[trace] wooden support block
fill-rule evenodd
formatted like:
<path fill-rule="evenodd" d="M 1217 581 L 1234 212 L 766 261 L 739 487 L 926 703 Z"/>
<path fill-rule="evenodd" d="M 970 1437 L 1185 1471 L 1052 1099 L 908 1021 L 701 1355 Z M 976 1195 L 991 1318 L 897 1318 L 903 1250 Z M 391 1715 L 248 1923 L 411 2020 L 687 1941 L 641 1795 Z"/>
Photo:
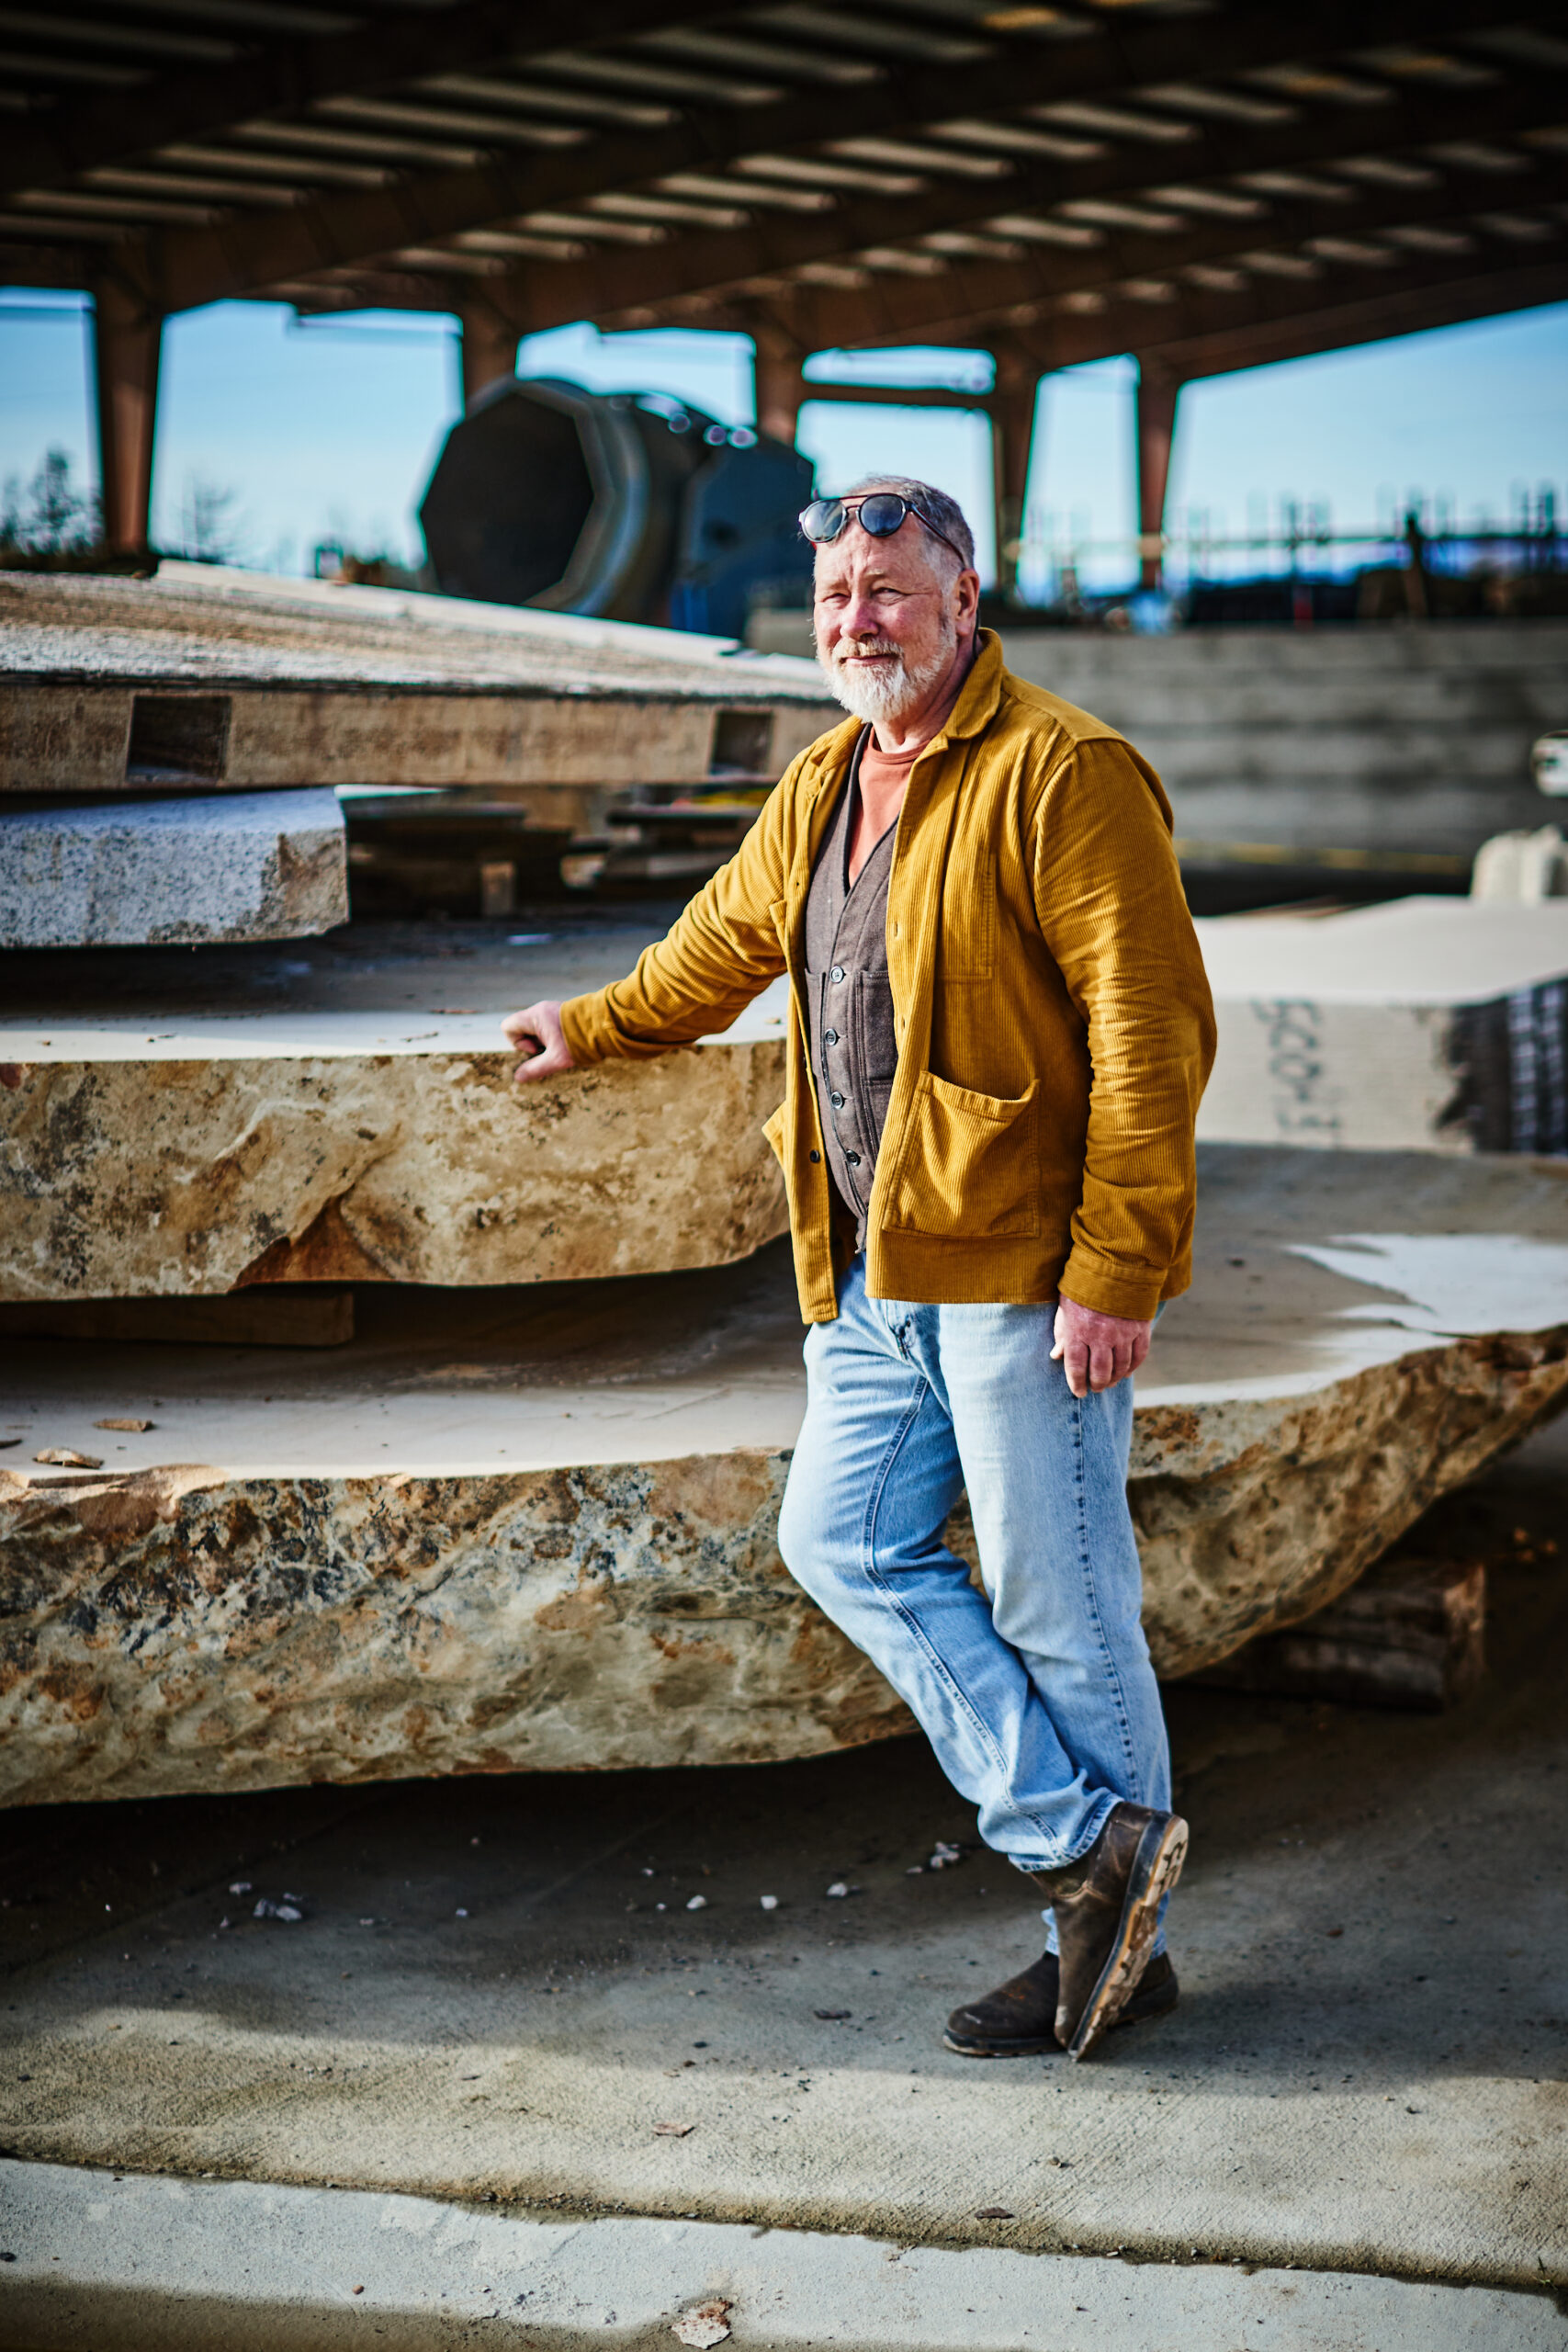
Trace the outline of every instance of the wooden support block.
<path fill-rule="evenodd" d="M 1258 1638 L 1191 1679 L 1217 1687 L 1427 1711 L 1442 1711 L 1469 1694 L 1484 1670 L 1485 1564 L 1398 1556 L 1380 1564 L 1325 1608 L 1295 1626 Z"/>

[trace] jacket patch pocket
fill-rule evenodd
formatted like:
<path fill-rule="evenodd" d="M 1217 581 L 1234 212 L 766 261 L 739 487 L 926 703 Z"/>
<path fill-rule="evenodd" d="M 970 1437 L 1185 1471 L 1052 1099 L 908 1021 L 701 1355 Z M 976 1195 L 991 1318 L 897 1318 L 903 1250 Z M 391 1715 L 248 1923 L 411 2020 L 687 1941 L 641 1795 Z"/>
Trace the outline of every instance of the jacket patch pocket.
<path fill-rule="evenodd" d="M 1041 1230 L 1037 1082 L 1020 1099 L 998 1098 L 963 1088 L 928 1072 L 920 1079 L 897 1164 L 889 1183 L 885 1216 L 887 1227 L 947 1238 L 976 1239 L 1034 1237 Z"/>
<path fill-rule="evenodd" d="M 957 850 L 948 864 L 942 888 L 940 946 L 939 983 L 963 983 L 990 980 L 995 967 L 998 925 L 996 858 L 987 853 L 967 859 Z"/>

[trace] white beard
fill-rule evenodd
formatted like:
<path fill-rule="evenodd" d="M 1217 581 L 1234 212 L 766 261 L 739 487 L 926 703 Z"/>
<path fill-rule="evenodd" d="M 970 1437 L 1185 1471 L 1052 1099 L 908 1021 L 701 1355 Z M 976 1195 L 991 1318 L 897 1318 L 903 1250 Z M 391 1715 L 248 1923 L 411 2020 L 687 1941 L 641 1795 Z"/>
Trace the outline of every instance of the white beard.
<path fill-rule="evenodd" d="M 818 652 L 818 660 L 836 700 L 852 715 L 866 722 L 896 724 L 905 714 L 915 708 L 952 666 L 957 641 L 956 628 L 949 617 L 944 624 L 942 642 L 928 662 L 910 668 L 899 650 L 883 641 L 861 650 L 886 650 L 899 655 L 894 665 L 885 670 L 865 672 Z"/>

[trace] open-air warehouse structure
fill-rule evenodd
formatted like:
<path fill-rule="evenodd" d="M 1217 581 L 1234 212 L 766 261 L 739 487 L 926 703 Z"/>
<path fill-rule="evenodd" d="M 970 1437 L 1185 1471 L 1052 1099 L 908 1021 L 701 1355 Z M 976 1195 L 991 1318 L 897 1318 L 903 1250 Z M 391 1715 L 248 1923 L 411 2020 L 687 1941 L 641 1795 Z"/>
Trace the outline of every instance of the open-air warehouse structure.
<path fill-rule="evenodd" d="M 1000 546 L 1017 537 L 1039 375 L 1062 365 L 1129 351 L 1140 359 L 1138 458 L 1145 562 L 1155 563 L 1178 390 L 1191 379 L 1568 297 L 1568 10 L 1532 0 L 1375 0 L 1297 13 L 1237 0 L 1074 0 L 1060 8 L 974 0 L 871 0 L 849 16 L 798 0 L 712 8 L 694 0 L 535 0 L 355 7 L 330 0 L 132 0 L 108 13 L 13 18 L 0 75 L 9 127 L 0 164 L 0 271 L 10 283 L 86 289 L 93 297 L 106 537 L 120 551 L 146 547 L 161 328 L 167 315 L 226 297 L 284 300 L 309 313 L 380 305 L 457 314 L 468 396 L 511 369 L 519 335 L 570 321 L 739 329 L 755 339 L 761 425 L 791 438 L 808 355 L 851 345 L 953 342 L 992 351 Z"/>
<path fill-rule="evenodd" d="M 647 929 L 555 912 L 549 932 L 454 937 L 423 918 L 460 825 L 485 919 L 592 826 L 608 873 L 637 819 L 640 881 L 679 889 L 828 711 L 813 666 L 607 621 L 164 566 L 153 581 L 9 578 L 0 587 L 0 827 L 11 828 L 16 941 L 32 950 L 0 1032 L 0 1333 L 18 1366 L 0 1472 L 0 1803 L 402 1772 L 797 1756 L 901 1729 L 893 1702 L 788 1587 L 771 1531 L 802 1400 L 780 1181 L 761 1132 L 787 1051 L 778 1001 L 684 1054 L 516 1091 L 499 1014 L 626 969 Z M 725 327 L 754 339 L 761 428 L 790 440 L 810 354 L 919 339 L 991 350 L 1002 545 L 1017 534 L 1040 373 L 1109 352 L 1139 356 L 1142 522 L 1152 564 L 1179 383 L 1206 373 L 1568 297 L 1568 10 L 1377 6 L 1290 20 L 1256 6 L 869 4 L 848 21 L 797 0 L 723 11 L 615 0 L 578 17 L 487 0 L 353 15 L 306 0 L 133 0 L 90 20 L 13 17 L 0 85 L 15 93 L 0 208 L 5 277 L 93 296 L 107 539 L 132 570 L 145 554 L 162 321 L 224 296 L 456 313 L 469 398 L 511 371 L 519 335 L 567 321 Z M 1568 1392 L 1563 1135 L 1563 911 L 1427 908 L 1427 957 L 1346 915 L 1237 939 L 1223 998 L 1202 1295 L 1174 1308 L 1140 1404 L 1139 1465 L 1160 1666 L 1179 1675 L 1335 1600 L 1431 1497 L 1525 1432 Z M 1527 746 L 1556 719 L 1562 624 L 1536 618 L 1498 647 L 1483 623 L 1345 648 L 1321 769 L 1302 767 L 1295 711 L 1330 701 L 1310 641 L 1269 649 L 1269 702 L 1215 694 L 1238 651 L 1197 641 L 1051 639 L 1052 677 L 1153 749 L 1173 785 L 1184 860 L 1224 856 L 1441 881 L 1501 822 L 1540 823 Z M 390 890 L 393 865 L 423 878 L 407 931 L 335 922 L 347 871 Z M 498 1713 L 468 1673 L 511 1588 L 519 1673 Z M 248 840 L 254 899 L 193 905 L 216 828 Z M 332 786 L 399 799 L 334 831 L 315 810 Z M 25 858 L 74 884 L 52 930 Z M 1115 710 L 1086 662 L 1130 654 Z M 1416 1629 L 1446 1678 L 1450 1636 Z"/>

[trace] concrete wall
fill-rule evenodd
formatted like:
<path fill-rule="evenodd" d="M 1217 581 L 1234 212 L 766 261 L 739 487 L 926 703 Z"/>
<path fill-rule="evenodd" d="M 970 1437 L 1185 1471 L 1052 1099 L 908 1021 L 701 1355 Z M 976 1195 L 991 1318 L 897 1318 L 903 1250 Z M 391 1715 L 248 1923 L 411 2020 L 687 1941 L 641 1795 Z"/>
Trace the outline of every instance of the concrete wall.
<path fill-rule="evenodd" d="M 1190 630 L 1155 638 L 1013 626 L 1002 631 L 1007 658 L 1014 671 L 1120 728 L 1156 766 L 1171 797 L 1185 854 L 1223 844 L 1373 853 L 1405 852 L 1467 859 L 1491 832 L 1549 821 L 1562 807 L 1536 792 L 1529 774 L 1529 747 L 1540 732 L 1568 725 L 1568 621 L 1545 620 L 1408 626 Z M 752 639 L 769 650 L 801 652 L 807 643 L 802 615 L 759 615 Z"/>

